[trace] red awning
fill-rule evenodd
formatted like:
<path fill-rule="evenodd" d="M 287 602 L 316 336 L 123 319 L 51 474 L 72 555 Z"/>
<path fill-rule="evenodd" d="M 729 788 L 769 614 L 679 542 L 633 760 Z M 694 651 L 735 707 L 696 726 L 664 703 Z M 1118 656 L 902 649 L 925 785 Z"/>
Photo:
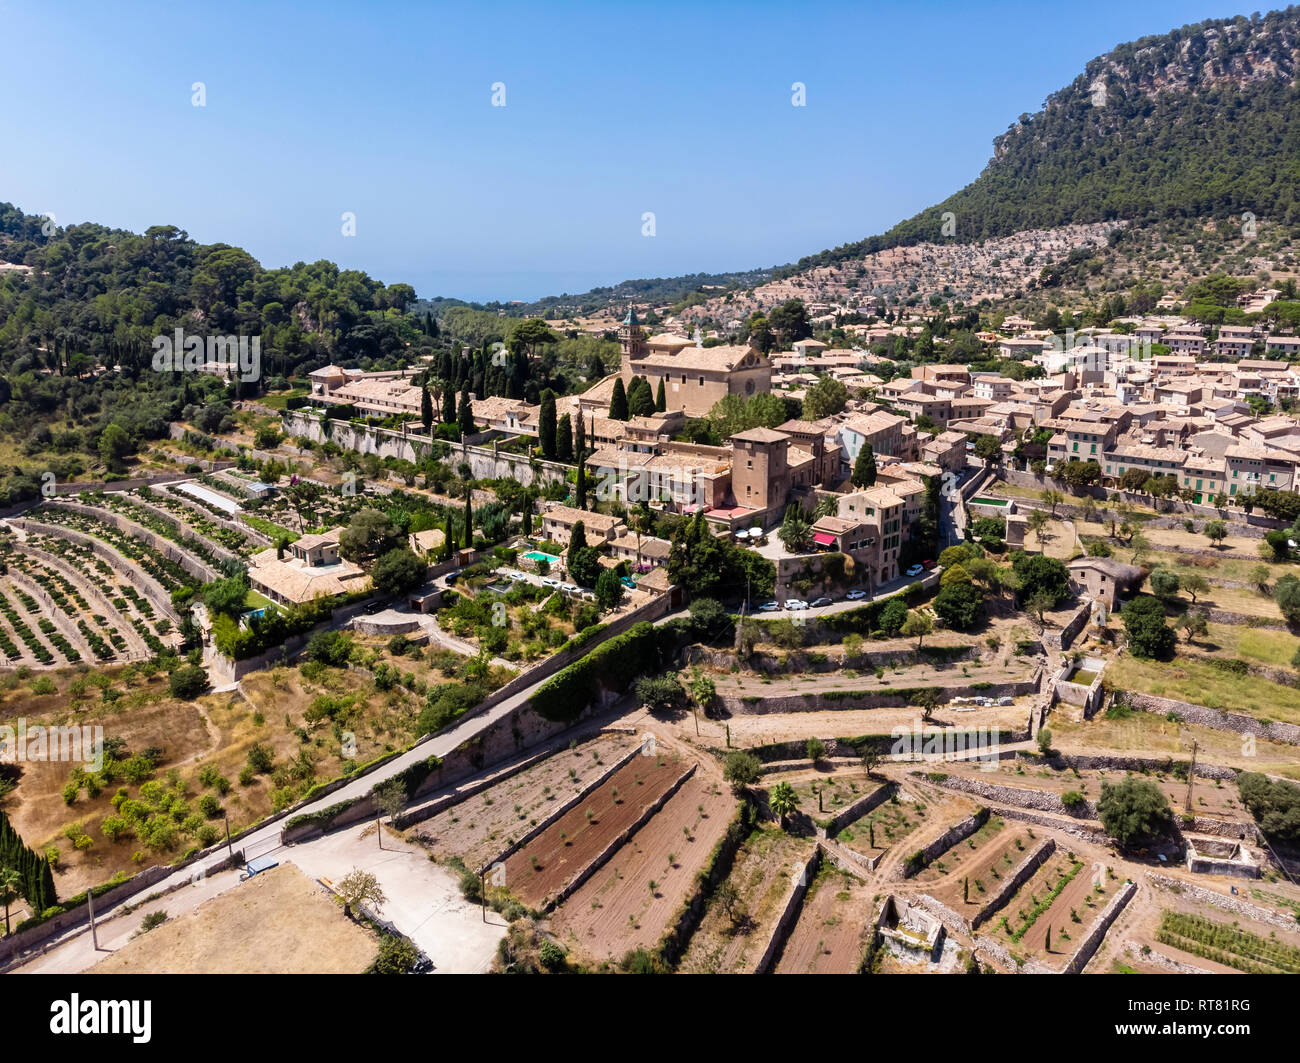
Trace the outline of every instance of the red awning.
<path fill-rule="evenodd" d="M 818 544 L 824 546 L 833 546 L 835 543 L 835 537 L 826 533 L 814 533 L 814 541 Z"/>

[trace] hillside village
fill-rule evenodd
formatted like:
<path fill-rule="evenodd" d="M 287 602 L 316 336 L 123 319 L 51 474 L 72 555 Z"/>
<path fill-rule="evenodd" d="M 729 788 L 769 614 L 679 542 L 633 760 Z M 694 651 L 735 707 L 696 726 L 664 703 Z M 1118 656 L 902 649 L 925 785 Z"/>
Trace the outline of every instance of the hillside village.
<path fill-rule="evenodd" d="M 1078 82 L 1000 136 L 990 168 L 951 200 L 987 208 L 954 217 L 957 232 L 931 238 L 932 208 L 885 234 L 770 270 L 637 281 L 529 305 L 430 298 L 325 261 L 267 270 L 239 247 L 200 244 L 172 225 L 134 233 L 87 223 L 60 227 L 0 203 L 0 972 L 10 973 L 1300 974 L 1300 222 L 1282 176 L 1267 185 L 1277 207 L 1255 232 L 1225 178 L 1187 209 L 1180 140 L 1148 184 L 1115 178 L 1118 207 L 1089 196 L 1059 225 L 1058 169 L 1000 196 L 1019 159 L 1109 135 L 1123 173 L 1155 81 L 1269 96 L 1294 77 L 1296 11 L 1195 27 L 1119 49 L 1089 69 L 1116 81 L 1113 111 L 1080 118 Z M 1265 121 L 1243 104 L 1233 119 L 1258 138 Z"/>

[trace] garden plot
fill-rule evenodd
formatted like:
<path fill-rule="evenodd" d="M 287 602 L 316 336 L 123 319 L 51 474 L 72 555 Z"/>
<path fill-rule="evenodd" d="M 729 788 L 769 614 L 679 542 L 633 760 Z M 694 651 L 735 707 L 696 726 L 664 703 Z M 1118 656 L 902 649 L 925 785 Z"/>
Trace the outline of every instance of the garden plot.
<path fill-rule="evenodd" d="M 552 919 L 552 930 L 562 943 L 599 960 L 621 956 L 629 950 L 655 946 L 694 887 L 695 878 L 726 831 L 737 803 L 724 787 L 695 774 L 605 864 L 561 905 Z"/>
<path fill-rule="evenodd" d="M 812 839 L 792 836 L 771 824 L 757 826 L 738 849 L 727 883 L 736 890 L 734 902 L 728 907 L 720 902 L 717 890 L 679 965 L 679 971 L 691 973 L 752 973 L 769 941 L 783 902 L 791 890 L 793 868 L 805 865 L 815 844 Z"/>
<path fill-rule="evenodd" d="M 849 849 L 868 858 L 876 858 L 897 845 L 927 822 L 928 812 L 924 806 L 903 801 L 895 795 L 868 814 L 843 829 L 835 836 L 835 840 Z"/>
<path fill-rule="evenodd" d="M 608 734 L 550 756 L 546 760 L 452 806 L 412 828 L 410 836 L 424 846 L 438 861 L 458 856 L 472 870 L 483 866 L 572 796 L 591 784 L 638 740 L 631 735 Z"/>
<path fill-rule="evenodd" d="M 780 713 L 735 714 L 724 722 L 701 718 L 701 731 L 723 746 L 728 732 L 733 749 L 815 738 L 825 741 L 831 737 L 844 738 L 871 735 L 890 736 L 896 727 L 910 731 L 919 724 L 923 729 L 951 726 L 961 729 L 981 727 L 999 731 L 1005 735 L 1025 728 L 1028 714 L 1027 701 L 1018 698 L 1013 706 L 939 706 L 930 722 L 920 721 L 921 710 L 914 706 L 864 709 L 829 709 Z"/>
<path fill-rule="evenodd" d="M 683 775 L 689 765 L 673 754 L 661 753 L 656 756 L 634 758 L 605 781 L 580 804 L 550 824 L 546 830 L 505 860 L 506 886 L 512 894 L 529 906 L 538 907 L 568 884 L 630 826 Z"/>
<path fill-rule="evenodd" d="M 64 510 L 38 508 L 25 514 L 23 519 L 29 522 L 29 531 L 36 531 L 42 527 L 59 527 L 99 541 L 121 556 L 124 569 L 131 564 L 146 573 L 168 593 L 181 588 L 192 589 L 201 585 L 201 581 L 142 540 L 126 534 L 109 524 L 82 514 Z"/>
<path fill-rule="evenodd" d="M 986 905 L 1006 879 L 1038 843 L 1033 831 L 993 816 L 970 838 L 960 842 L 913 879 L 926 892 L 969 920 Z"/>
<path fill-rule="evenodd" d="M 779 974 L 841 974 L 857 972 L 864 952 L 873 935 L 876 904 L 872 901 L 872 890 L 859 879 L 835 867 L 831 860 L 824 860 L 803 901 L 799 917 L 784 946 L 775 970 Z"/>
<path fill-rule="evenodd" d="M 991 936 L 1010 950 L 1018 958 L 1030 957 L 1050 967 L 1060 968 L 1089 930 L 1120 884 L 1110 877 L 1103 888 L 1094 883 L 1091 867 L 1077 854 L 1060 845 L 1008 901 L 1000 918 L 987 924 Z"/>
<path fill-rule="evenodd" d="M 9 562 L 15 570 L 35 581 L 67 615 L 90 649 L 94 659 L 102 662 L 124 656 L 149 654 L 149 645 L 140 631 L 114 604 L 114 598 L 121 597 L 116 579 L 93 571 L 88 562 L 78 551 L 82 549 L 64 540 L 29 537 L 25 555 Z M 168 633 L 172 622 L 165 618 L 154 625 L 160 633 Z"/>
<path fill-rule="evenodd" d="M 1161 890 L 1150 895 L 1155 904 L 1148 904 L 1126 938 L 1137 946 L 1140 956 L 1155 953 L 1212 973 L 1300 973 L 1300 924 L 1289 930 L 1202 903 L 1192 898 Z M 1275 906 L 1249 896 L 1251 902 L 1264 907 Z"/>
<path fill-rule="evenodd" d="M 857 801 L 878 790 L 883 783 L 875 779 L 867 779 L 861 769 L 832 774 L 820 773 L 815 775 L 794 778 L 783 774 L 780 779 L 790 782 L 795 792 L 799 809 L 817 821 L 836 815 Z"/>

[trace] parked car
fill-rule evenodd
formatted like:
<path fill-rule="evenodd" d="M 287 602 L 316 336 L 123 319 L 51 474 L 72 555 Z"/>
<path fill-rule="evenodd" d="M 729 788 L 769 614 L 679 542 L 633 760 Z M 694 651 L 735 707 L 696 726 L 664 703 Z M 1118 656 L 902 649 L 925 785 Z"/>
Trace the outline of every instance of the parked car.
<path fill-rule="evenodd" d="M 507 578 L 512 581 L 519 582 L 527 580 L 527 576 L 522 572 L 515 570 L 511 570 L 506 573 Z"/>
<path fill-rule="evenodd" d="M 778 611 L 781 607 L 779 603 L 775 601 L 768 601 L 759 606 L 759 611 Z"/>
<path fill-rule="evenodd" d="M 552 577 L 543 577 L 541 581 L 544 587 L 558 588 L 561 586 L 560 581 Z"/>
<path fill-rule="evenodd" d="M 805 610 L 809 608 L 808 602 L 797 599 L 788 599 L 785 604 L 785 608 L 788 610 Z"/>
<path fill-rule="evenodd" d="M 578 593 L 579 589 L 576 585 L 569 583 L 561 583 L 560 586 L 561 591 L 567 594 L 574 594 Z"/>
<path fill-rule="evenodd" d="M 373 615 L 383 610 L 387 607 L 387 603 L 382 601 L 375 601 L 367 604 L 364 609 L 365 615 Z"/>
<path fill-rule="evenodd" d="M 908 568 L 905 574 L 910 577 L 920 576 L 924 571 L 923 566 L 916 564 Z"/>
<path fill-rule="evenodd" d="M 932 560 L 922 560 L 921 565 L 922 569 L 929 571 L 935 567 L 936 562 Z"/>
<path fill-rule="evenodd" d="M 463 570 L 458 569 L 448 572 L 445 576 L 445 583 L 450 586 L 457 582 Z"/>
<path fill-rule="evenodd" d="M 636 589 L 636 583 L 630 577 L 620 577 L 620 581 L 627 589 Z"/>
<path fill-rule="evenodd" d="M 861 600 L 867 597 L 866 592 L 859 589 L 849 590 L 846 596 L 846 600 L 854 601 Z"/>
<path fill-rule="evenodd" d="M 818 608 L 831 605 L 834 601 L 829 597 L 823 596 L 816 599 L 810 603 L 810 607 L 814 608 Z"/>

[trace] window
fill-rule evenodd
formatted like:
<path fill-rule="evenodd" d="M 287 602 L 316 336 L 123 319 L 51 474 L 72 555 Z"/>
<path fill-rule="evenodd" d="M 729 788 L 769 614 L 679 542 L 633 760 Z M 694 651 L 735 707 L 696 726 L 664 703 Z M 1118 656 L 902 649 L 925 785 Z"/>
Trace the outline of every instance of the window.
<path fill-rule="evenodd" d="M 699 378 L 699 386 L 703 387 L 705 382 L 705 378 L 701 375 Z"/>

